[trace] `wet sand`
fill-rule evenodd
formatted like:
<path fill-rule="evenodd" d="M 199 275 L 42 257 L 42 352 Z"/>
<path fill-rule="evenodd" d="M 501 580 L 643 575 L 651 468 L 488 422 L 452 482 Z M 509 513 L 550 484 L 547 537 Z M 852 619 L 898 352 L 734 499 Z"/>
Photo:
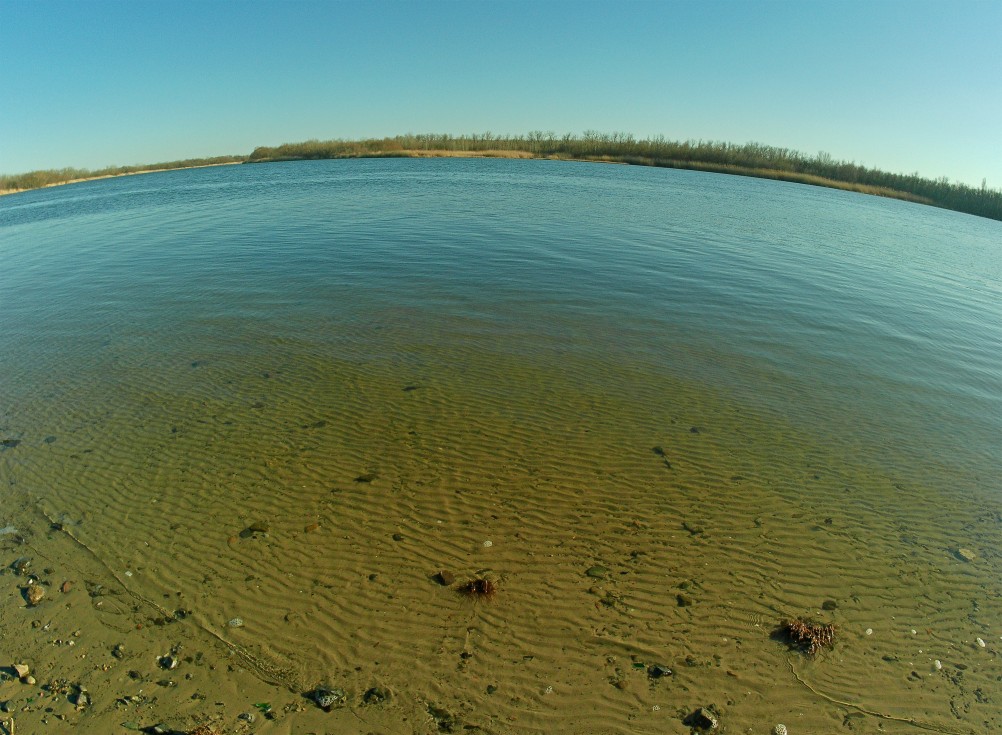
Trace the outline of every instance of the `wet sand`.
<path fill-rule="evenodd" d="M 629 374 L 610 367 L 590 385 L 515 364 L 464 364 L 448 375 L 299 357 L 257 365 L 226 358 L 164 367 L 162 378 L 101 388 L 63 408 L 75 419 L 51 437 L 53 421 L 40 409 L 37 425 L 3 423 L 21 442 L 0 452 L 5 524 L 16 528 L 0 537 L 3 557 L 0 664 L 26 663 L 37 683 L 2 682 L 0 697 L 20 734 L 66 731 L 113 732 L 162 724 L 182 733 L 206 724 L 222 732 L 605 732 L 638 733 L 690 732 L 683 720 L 700 707 L 717 713 L 721 732 L 765 733 L 782 722 L 791 732 L 990 732 L 1002 725 L 998 541 L 1002 520 L 994 503 L 959 493 L 952 503 L 907 474 L 881 475 L 837 446 L 816 446 L 774 417 L 756 416 L 682 384 L 660 395 L 631 395 Z M 838 626 L 835 647 L 810 657 L 772 636 L 783 619 L 806 617 Z M 305 695 L 319 686 L 344 690 L 347 703 L 327 713 Z M 457 588 L 480 575 L 498 583 L 494 600 L 472 600 Z M 46 592 L 35 608 L 24 598 L 30 573 Z M 31 562 L 19 575 L 9 566 L 23 556 Z M 89 701 L 76 707 L 81 685 Z M 651 676 L 655 664 L 672 674 Z"/>

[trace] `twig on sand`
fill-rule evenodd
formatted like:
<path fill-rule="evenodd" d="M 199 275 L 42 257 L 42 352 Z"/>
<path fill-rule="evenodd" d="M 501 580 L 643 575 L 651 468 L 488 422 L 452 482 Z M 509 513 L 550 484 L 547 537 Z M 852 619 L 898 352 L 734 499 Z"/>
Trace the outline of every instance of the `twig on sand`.
<path fill-rule="evenodd" d="M 788 659 L 787 662 L 791 671 L 798 682 L 808 689 L 813 694 L 831 703 L 852 709 L 864 714 L 886 720 L 907 724 L 923 730 L 951 735 L 976 735 L 975 730 L 966 730 L 924 722 L 913 718 L 908 718 L 891 715 L 866 708 L 858 704 L 837 699 L 820 691 L 803 679 L 795 669 L 792 659 Z"/>

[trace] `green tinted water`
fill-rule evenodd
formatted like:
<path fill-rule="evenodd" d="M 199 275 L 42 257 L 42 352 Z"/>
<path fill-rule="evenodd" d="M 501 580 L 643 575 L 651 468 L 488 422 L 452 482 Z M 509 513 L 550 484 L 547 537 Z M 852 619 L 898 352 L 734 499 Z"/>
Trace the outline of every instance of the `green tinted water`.
<path fill-rule="evenodd" d="M 362 692 L 377 679 L 396 690 L 401 722 L 435 702 L 494 729 L 661 731 L 676 709 L 716 701 L 736 731 L 800 717 L 818 732 L 846 714 L 831 699 L 860 704 L 871 728 L 910 726 L 871 712 L 948 727 L 1000 724 L 1000 445 L 1002 417 L 1002 261 L 998 223 L 908 204 L 795 185 L 685 172 L 533 161 L 375 160 L 297 163 L 164 173 L 35 192 L 0 200 L 0 437 L 19 441 L 0 454 L 6 526 L 42 512 L 66 526 L 148 598 L 180 594 L 199 626 L 222 634 L 273 678 L 303 690 L 329 679 Z M 768 634 L 782 618 L 801 615 L 829 618 L 844 634 L 825 660 L 794 658 Z M 487 568 L 503 589 L 495 605 L 471 607 L 428 580 L 440 568 L 466 576 Z M 658 660 L 678 668 L 671 685 L 655 686 L 633 664 Z M 932 672 L 936 658 L 965 665 L 961 679 Z M 243 539 L 239 531 L 266 520 L 269 532 Z M 584 572 L 597 564 L 613 571 L 598 583 Z M 830 698 L 819 697 L 798 682 L 787 661 L 811 684 Z M 237 631 L 225 627 L 235 615 L 249 622 Z M 506 696 L 484 694 L 493 681 Z"/>

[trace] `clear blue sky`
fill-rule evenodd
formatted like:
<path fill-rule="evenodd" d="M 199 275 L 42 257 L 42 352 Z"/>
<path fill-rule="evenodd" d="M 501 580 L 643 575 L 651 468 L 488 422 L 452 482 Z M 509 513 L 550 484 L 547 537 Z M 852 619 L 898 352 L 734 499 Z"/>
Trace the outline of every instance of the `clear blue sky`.
<path fill-rule="evenodd" d="M 254 147 L 309 139 L 350 138 L 425 132 L 629 132 L 641 137 L 662 134 L 669 138 L 760 142 L 893 170 L 1002 188 L 1002 0 L 862 0 L 622 2 L 312 2 L 48 1 L 0 0 L 0 173 L 69 166 L 90 168 L 251 151 Z"/>

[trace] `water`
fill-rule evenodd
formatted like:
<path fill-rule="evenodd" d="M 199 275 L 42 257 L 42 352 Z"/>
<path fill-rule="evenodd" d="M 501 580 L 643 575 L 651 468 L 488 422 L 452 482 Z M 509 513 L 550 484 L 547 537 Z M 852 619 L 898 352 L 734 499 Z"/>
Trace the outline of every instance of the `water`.
<path fill-rule="evenodd" d="M 215 631 L 239 613 L 248 625 L 223 635 L 281 682 L 306 688 L 334 675 L 363 691 L 376 673 L 398 692 L 399 708 L 443 701 L 470 719 L 569 730 L 583 707 L 595 713 L 589 727 L 656 732 L 661 710 L 683 690 L 717 694 L 735 724 L 783 714 L 734 694 L 791 673 L 769 631 L 781 617 L 814 613 L 831 597 L 846 640 L 826 662 L 807 662 L 814 684 L 836 699 L 931 723 L 1002 723 L 995 651 L 967 662 L 975 636 L 999 642 L 1002 424 L 1002 227 L 1000 223 L 901 202 L 785 183 L 680 171 L 539 161 L 385 159 L 235 166 L 134 176 L 0 198 L 0 437 L 22 440 L 0 454 L 7 507 L 33 508 L 67 525 L 113 568 L 137 570 L 129 584 L 152 598 L 167 590 L 185 597 L 198 624 Z M 440 567 L 468 575 L 485 568 L 501 581 L 497 603 L 471 607 L 428 582 Z M 950 654 L 966 660 L 964 683 L 938 679 L 919 697 L 906 675 Z M 832 705 L 790 681 L 782 705 L 815 713 L 822 729 Z M 659 689 L 634 672 L 652 657 L 690 668 Z M 616 572 L 596 585 L 582 572 L 598 562 Z M 237 532 L 264 518 L 270 532 L 242 539 Z M 680 590 L 696 590 L 697 605 L 677 607 Z M 457 674 L 452 648 L 475 653 Z M 484 696 L 482 686 L 496 680 L 508 696 Z M 977 552 L 973 563 L 956 556 L 961 546 Z M 951 712 L 966 696 L 976 712 Z M 912 627 L 939 641 L 913 642 Z M 862 630 L 902 628 L 875 639 Z"/>

